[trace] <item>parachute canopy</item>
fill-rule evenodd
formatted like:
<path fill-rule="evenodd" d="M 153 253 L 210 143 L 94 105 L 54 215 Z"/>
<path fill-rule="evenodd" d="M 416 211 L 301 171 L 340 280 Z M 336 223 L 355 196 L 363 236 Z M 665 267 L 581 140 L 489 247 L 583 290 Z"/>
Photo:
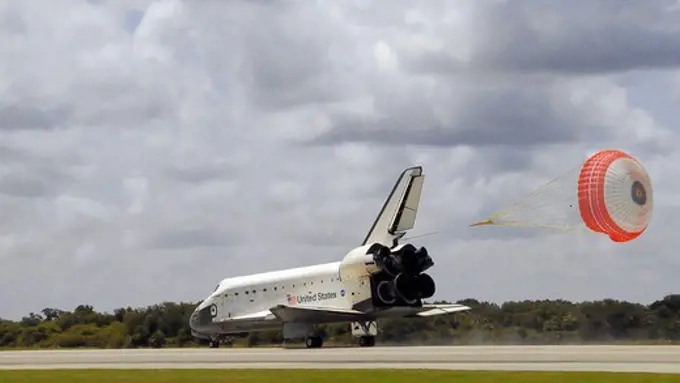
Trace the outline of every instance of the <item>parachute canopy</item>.
<path fill-rule="evenodd" d="M 626 242 L 637 238 L 645 231 L 652 217 L 653 203 L 653 191 L 649 175 L 639 161 L 627 153 L 617 150 L 602 150 L 589 157 L 584 163 L 549 182 L 518 201 L 499 211 L 486 220 L 474 223 L 470 226 L 493 225 L 497 226 L 542 227 L 573 231 L 588 231 L 608 235 L 613 242 Z"/>

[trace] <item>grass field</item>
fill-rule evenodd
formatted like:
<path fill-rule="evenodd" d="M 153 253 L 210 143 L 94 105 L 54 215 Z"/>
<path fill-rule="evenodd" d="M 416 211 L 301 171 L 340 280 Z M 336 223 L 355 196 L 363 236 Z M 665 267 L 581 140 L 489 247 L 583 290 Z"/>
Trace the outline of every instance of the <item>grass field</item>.
<path fill-rule="evenodd" d="M 475 372 L 418 370 L 233 370 L 34 370 L 0 371 L 0 383 L 39 383 L 43 382 L 68 383 L 94 382 L 101 383 L 209 383 L 219 382 L 240 383 L 259 383 L 346 382 L 369 383 L 388 382 L 392 383 L 413 382 L 421 383 L 468 382 L 484 383 L 488 382 L 521 383 L 547 382 L 554 383 L 570 382 L 579 383 L 603 383 L 614 382 L 618 383 L 639 382 L 680 382 L 680 375 L 648 374 L 559 372 Z"/>

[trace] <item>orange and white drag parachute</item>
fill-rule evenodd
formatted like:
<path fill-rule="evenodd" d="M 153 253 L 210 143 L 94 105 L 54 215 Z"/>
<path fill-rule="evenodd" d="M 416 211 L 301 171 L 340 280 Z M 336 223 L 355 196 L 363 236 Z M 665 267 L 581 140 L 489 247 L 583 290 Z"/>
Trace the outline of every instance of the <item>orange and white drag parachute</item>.
<path fill-rule="evenodd" d="M 653 207 L 653 191 L 650 177 L 644 167 L 637 159 L 626 153 L 619 150 L 602 150 L 589 157 L 584 163 L 544 185 L 518 201 L 501 210 L 486 220 L 474 223 L 470 226 L 492 225 L 502 226 L 555 228 L 570 231 L 588 231 L 608 235 L 613 242 L 625 242 L 633 240 L 640 236 L 646 229 L 651 220 Z"/>

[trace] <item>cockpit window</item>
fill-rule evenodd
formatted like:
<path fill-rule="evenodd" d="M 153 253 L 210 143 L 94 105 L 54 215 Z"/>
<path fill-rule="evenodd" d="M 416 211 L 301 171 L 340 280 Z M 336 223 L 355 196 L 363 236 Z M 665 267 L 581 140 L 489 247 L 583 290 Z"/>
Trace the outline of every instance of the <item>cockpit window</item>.
<path fill-rule="evenodd" d="M 221 286 L 219 284 L 215 287 L 214 291 L 218 291 L 216 290 Z"/>

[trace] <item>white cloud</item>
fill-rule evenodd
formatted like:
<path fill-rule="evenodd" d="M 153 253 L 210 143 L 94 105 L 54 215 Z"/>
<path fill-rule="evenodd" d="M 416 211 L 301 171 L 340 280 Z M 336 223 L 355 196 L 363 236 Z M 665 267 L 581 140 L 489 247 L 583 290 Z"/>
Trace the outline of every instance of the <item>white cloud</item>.
<path fill-rule="evenodd" d="M 680 208 L 680 185 L 672 175 L 679 156 L 675 109 L 659 109 L 640 102 L 652 91 L 656 100 L 673 103 L 673 87 L 641 88 L 630 85 L 631 72 L 639 79 L 650 70 L 672 82 L 673 74 L 658 74 L 677 64 L 678 14 L 665 1 L 540 3 L 482 1 L 369 4 L 325 2 L 62 1 L 0 1 L 0 259 L 0 290 L 22 292 L 2 296 L 0 316 L 15 317 L 50 306 L 71 308 L 86 302 L 106 311 L 118 306 L 203 298 L 220 278 L 243 273 L 336 260 L 362 239 L 401 168 L 416 163 L 424 164 L 427 179 L 415 234 L 444 229 L 442 234 L 416 240 L 429 248 L 437 264 L 434 269 L 440 299 L 471 297 L 495 300 L 547 297 L 593 299 L 610 296 L 647 302 L 671 291 L 678 271 L 674 215 Z M 620 147 L 639 156 L 654 178 L 657 208 L 651 229 L 637 242 L 618 246 L 598 237 L 549 236 L 525 231 L 470 229 L 466 225 L 573 166 L 600 147 Z"/>

